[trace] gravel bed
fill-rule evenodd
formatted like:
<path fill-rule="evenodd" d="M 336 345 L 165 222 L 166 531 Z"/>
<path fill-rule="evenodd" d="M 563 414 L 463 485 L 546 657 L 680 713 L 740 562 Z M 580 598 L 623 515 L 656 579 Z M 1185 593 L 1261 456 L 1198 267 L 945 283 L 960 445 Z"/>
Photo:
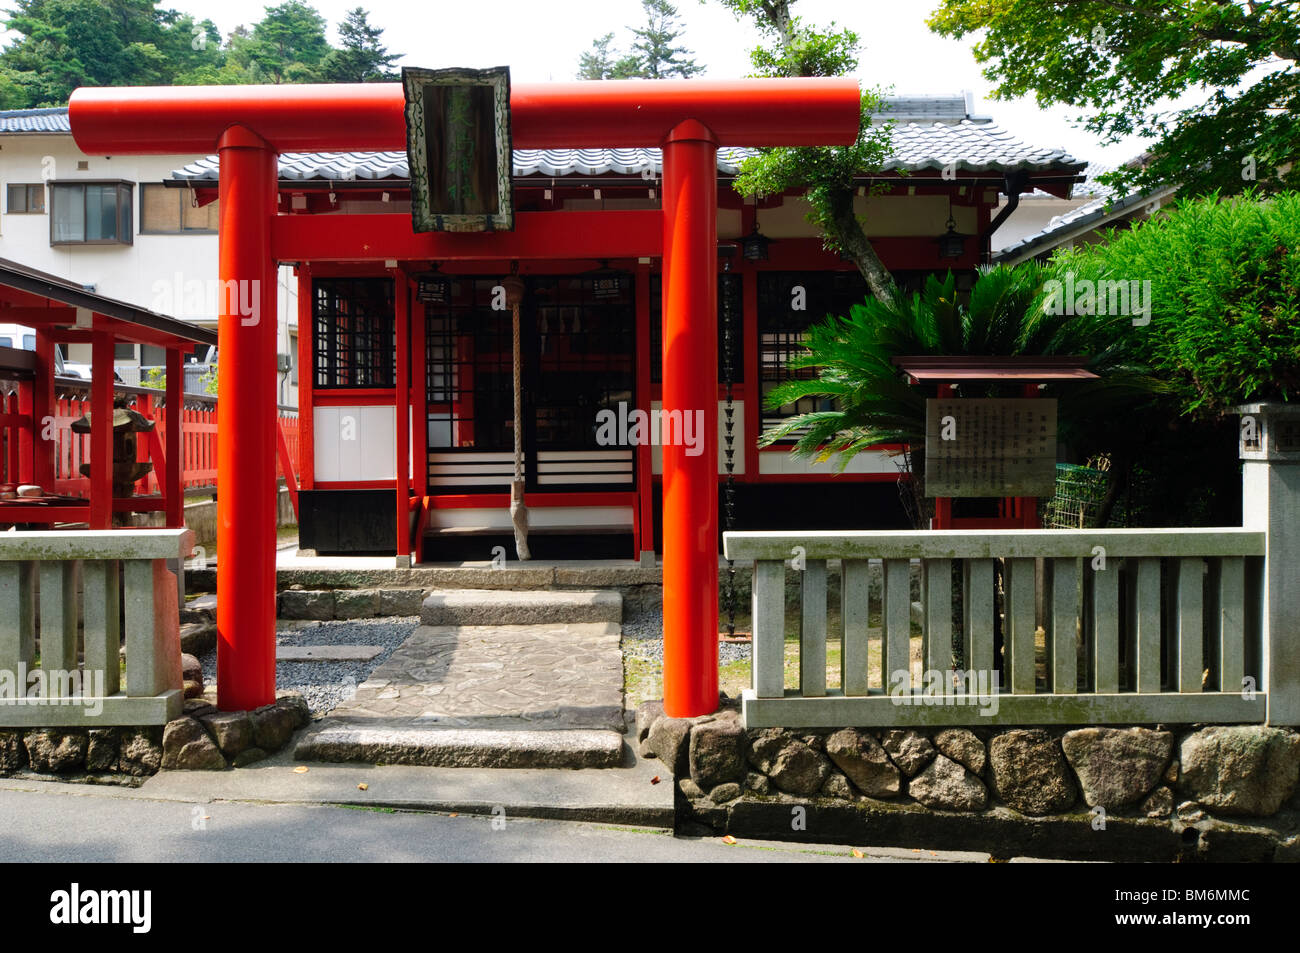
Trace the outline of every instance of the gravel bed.
<path fill-rule="evenodd" d="M 662 611 L 660 606 L 647 604 L 634 607 L 625 605 L 622 627 L 624 654 L 634 657 L 662 660 L 663 654 L 662 627 Z M 719 664 L 750 660 L 750 643 L 719 642 Z"/>
<path fill-rule="evenodd" d="M 277 662 L 276 690 L 296 690 L 303 694 L 314 715 L 324 714 L 349 697 L 357 687 L 408 638 L 420 623 L 419 616 L 320 622 L 287 626 L 281 623 L 277 631 L 277 644 L 289 646 L 345 645 L 379 645 L 384 650 L 370 661 L 324 662 Z M 216 650 L 200 657 L 205 679 L 210 685 L 216 678 Z"/>

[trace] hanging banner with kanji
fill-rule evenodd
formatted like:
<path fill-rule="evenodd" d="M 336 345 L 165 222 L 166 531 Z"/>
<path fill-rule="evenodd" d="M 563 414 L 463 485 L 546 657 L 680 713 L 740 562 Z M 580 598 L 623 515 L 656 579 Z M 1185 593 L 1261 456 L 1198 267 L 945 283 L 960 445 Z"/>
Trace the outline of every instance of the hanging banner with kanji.
<path fill-rule="evenodd" d="M 514 210 L 509 67 L 476 70 L 456 68 L 434 70 L 406 67 L 401 71 L 406 103 L 407 151 L 410 174 L 412 224 L 415 232 L 512 230 Z"/>
<path fill-rule="evenodd" d="M 926 400 L 925 489 L 926 497 L 1051 497 L 1055 495 L 1057 401 L 1046 398 L 1005 399 L 955 398 Z"/>

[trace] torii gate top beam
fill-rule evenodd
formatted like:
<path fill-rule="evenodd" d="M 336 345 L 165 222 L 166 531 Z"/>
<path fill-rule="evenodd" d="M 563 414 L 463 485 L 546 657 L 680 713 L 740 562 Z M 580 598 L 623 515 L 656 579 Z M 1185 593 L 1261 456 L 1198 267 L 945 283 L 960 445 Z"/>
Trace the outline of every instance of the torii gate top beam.
<path fill-rule="evenodd" d="M 793 79 L 612 81 L 514 85 L 511 91 L 512 138 L 515 148 L 657 147 L 684 118 L 704 124 L 721 146 L 849 145 L 856 140 L 860 121 L 860 93 L 856 80 L 836 78 Z M 70 126 L 79 149 L 89 154 L 117 155 L 209 152 L 228 128 L 239 124 L 258 134 L 276 152 L 405 150 L 406 133 L 402 84 L 375 84 L 80 88 L 73 93 L 69 106 Z"/>

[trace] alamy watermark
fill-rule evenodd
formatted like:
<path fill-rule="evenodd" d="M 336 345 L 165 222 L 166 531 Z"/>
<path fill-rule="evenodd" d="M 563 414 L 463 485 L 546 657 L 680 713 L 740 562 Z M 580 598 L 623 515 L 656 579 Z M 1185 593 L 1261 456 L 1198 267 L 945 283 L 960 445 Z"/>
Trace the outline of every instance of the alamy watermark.
<path fill-rule="evenodd" d="M 649 411 L 638 409 L 629 410 L 627 403 L 620 401 L 616 410 L 609 408 L 602 409 L 596 413 L 596 443 L 601 446 L 636 446 L 643 445 L 684 446 L 686 456 L 699 456 L 704 450 L 704 414 L 702 410 L 687 411 L 654 409 Z"/>
<path fill-rule="evenodd" d="M 1145 326 L 1151 322 L 1152 280 L 1108 280 L 1076 279 L 1073 271 L 1065 273 L 1065 280 L 1051 279 L 1043 283 L 1047 296 L 1043 309 L 1050 315 L 1069 315 L 1130 316 L 1134 326 Z"/>
<path fill-rule="evenodd" d="M 897 706 L 978 706 L 980 716 L 995 716 L 999 709 L 1000 674 L 995 670 L 927 670 L 917 679 L 910 670 L 902 669 L 891 673 L 888 686 L 891 702 Z"/>
<path fill-rule="evenodd" d="M 223 312 L 229 315 L 239 315 L 241 326 L 256 326 L 260 323 L 261 283 L 259 279 L 244 280 L 196 279 L 186 280 L 181 272 L 176 272 L 171 280 L 161 279 L 151 285 L 152 296 L 150 307 L 153 311 L 186 319 L 210 318 Z"/>
<path fill-rule="evenodd" d="M 13 701 L 19 704 L 60 705 L 72 705 L 85 707 L 87 716 L 96 717 L 102 714 L 105 680 L 104 670 L 50 670 L 39 668 L 29 670 L 25 662 L 19 662 L 17 670 L 0 669 L 0 700 Z"/>

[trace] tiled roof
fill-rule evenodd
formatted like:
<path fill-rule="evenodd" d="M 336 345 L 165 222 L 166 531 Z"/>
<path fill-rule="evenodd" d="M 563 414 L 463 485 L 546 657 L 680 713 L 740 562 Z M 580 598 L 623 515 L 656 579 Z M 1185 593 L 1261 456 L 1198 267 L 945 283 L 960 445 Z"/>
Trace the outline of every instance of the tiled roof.
<path fill-rule="evenodd" d="M 50 107 L 44 108 L 0 111 L 0 134 L 71 134 L 67 107 Z"/>
<path fill-rule="evenodd" d="M 1062 149 L 1030 146 L 992 122 L 965 120 L 958 122 L 896 123 L 893 128 L 894 153 L 884 167 L 885 171 L 941 170 L 955 161 L 957 170 L 1003 173 L 1013 171 L 1075 171 L 1083 165 Z M 514 175 L 524 177 L 534 175 L 546 177 L 660 174 L 662 170 L 661 150 L 645 148 L 618 149 L 572 149 L 514 150 Z M 280 177 L 284 180 L 378 181 L 408 179 L 407 157 L 404 152 L 369 153 L 286 153 L 280 156 Z M 174 178 L 195 181 L 215 181 L 219 164 L 213 155 L 173 172 Z M 726 176 L 738 173 L 740 162 L 754 150 L 723 147 L 718 154 L 718 171 Z"/>

